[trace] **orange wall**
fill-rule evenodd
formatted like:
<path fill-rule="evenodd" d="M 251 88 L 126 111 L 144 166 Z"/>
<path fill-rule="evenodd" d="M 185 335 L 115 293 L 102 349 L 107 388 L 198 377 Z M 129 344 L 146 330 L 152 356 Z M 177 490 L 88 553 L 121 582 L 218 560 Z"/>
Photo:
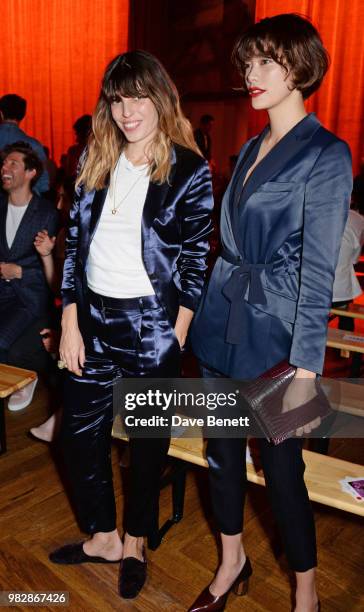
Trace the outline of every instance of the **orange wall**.
<path fill-rule="evenodd" d="M 3 0 L 1 4 L 0 36 L 1 46 L 0 96 L 6 93 L 17 93 L 28 100 L 27 115 L 21 126 L 27 133 L 36 137 L 45 145 L 49 146 L 56 162 L 74 141 L 72 126 L 76 118 L 85 113 L 92 113 L 97 96 L 102 75 L 107 62 L 115 55 L 126 50 L 128 45 L 129 0 Z"/>

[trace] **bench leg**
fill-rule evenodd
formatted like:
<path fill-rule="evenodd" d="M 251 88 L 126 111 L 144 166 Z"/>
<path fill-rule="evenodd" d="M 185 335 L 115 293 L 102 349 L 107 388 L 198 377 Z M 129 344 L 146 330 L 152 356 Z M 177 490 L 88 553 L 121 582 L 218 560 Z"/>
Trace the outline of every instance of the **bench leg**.
<path fill-rule="evenodd" d="M 180 470 L 172 484 L 172 493 L 173 515 L 172 521 L 175 523 L 179 522 L 183 517 L 185 493 L 187 468 L 187 464 L 186 462 L 182 465 Z"/>
<path fill-rule="evenodd" d="M 0 454 L 2 454 L 6 452 L 6 436 L 5 415 L 5 403 L 3 398 L 0 398 Z"/>
<path fill-rule="evenodd" d="M 178 523 L 183 518 L 185 491 L 186 479 L 186 475 L 188 467 L 188 463 L 184 461 L 178 461 L 175 466 L 171 474 L 161 482 L 161 488 L 171 483 L 172 485 L 172 518 L 167 520 L 159 530 L 158 525 L 158 517 L 155 515 L 155 525 L 148 537 L 148 548 L 155 551 L 159 546 L 164 536 L 174 524 Z"/>
<path fill-rule="evenodd" d="M 351 368 L 350 375 L 353 378 L 359 378 L 361 373 L 361 368 L 362 354 L 360 353 L 354 352 L 352 358 Z"/>

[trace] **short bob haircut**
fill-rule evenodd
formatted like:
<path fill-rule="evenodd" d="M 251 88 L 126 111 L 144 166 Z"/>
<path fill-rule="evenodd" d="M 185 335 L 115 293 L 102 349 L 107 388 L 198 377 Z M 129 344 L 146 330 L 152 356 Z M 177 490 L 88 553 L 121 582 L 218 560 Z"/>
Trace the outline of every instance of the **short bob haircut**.
<path fill-rule="evenodd" d="M 237 41 L 232 54 L 232 60 L 243 77 L 243 90 L 246 91 L 245 74 L 245 63 L 249 58 L 259 55 L 269 57 L 282 66 L 291 77 L 295 87 L 301 92 L 305 100 L 318 89 L 329 66 L 329 56 L 316 29 L 309 20 L 296 14 L 283 14 L 263 19 L 256 24 L 250 26 Z"/>
<path fill-rule="evenodd" d="M 37 172 L 34 176 L 31 181 L 32 188 L 36 182 L 41 175 L 44 169 L 42 160 L 38 157 L 37 153 L 33 150 L 30 144 L 24 141 L 18 141 L 13 143 L 6 145 L 1 152 L 1 166 L 4 161 L 10 154 L 15 152 L 20 153 L 23 157 L 24 166 L 25 170 L 34 170 Z"/>

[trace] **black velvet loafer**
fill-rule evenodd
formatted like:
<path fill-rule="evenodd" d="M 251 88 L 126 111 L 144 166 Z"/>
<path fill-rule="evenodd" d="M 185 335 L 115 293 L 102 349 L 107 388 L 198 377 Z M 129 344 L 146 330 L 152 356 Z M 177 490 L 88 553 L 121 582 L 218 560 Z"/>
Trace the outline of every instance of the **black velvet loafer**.
<path fill-rule="evenodd" d="M 119 563 L 121 560 L 111 561 L 98 556 L 91 556 L 86 554 L 83 549 L 83 541 L 81 542 L 69 544 L 57 549 L 49 554 L 49 558 L 51 562 L 59 564 L 70 564 L 93 563 Z"/>
<path fill-rule="evenodd" d="M 143 551 L 144 560 L 141 561 L 133 557 L 128 557 L 122 560 L 120 564 L 119 593 L 122 598 L 127 599 L 133 599 L 138 595 L 145 583 L 147 575 L 147 562 Z"/>

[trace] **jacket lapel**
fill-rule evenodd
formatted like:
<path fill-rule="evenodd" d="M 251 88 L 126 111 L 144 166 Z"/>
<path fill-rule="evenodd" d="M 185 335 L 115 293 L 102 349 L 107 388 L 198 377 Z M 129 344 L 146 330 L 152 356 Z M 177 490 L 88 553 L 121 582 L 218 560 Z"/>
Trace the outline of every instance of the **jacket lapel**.
<path fill-rule="evenodd" d="M 108 190 L 108 186 L 96 191 L 91 205 L 91 213 L 89 229 L 89 245 L 94 235 L 99 221 Z"/>
<path fill-rule="evenodd" d="M 6 238 L 6 228 L 7 206 L 7 198 L 1 196 L 0 205 L 0 252 L 4 256 L 9 254 L 9 250 Z"/>
<path fill-rule="evenodd" d="M 321 126 L 315 115 L 311 113 L 302 120 L 287 133 L 256 167 L 248 179 L 241 194 L 239 205 L 240 211 L 244 204 L 253 193 L 257 191 L 262 184 L 268 181 L 277 174 L 295 157 L 296 157 L 307 144 L 314 134 Z"/>
<path fill-rule="evenodd" d="M 232 228 L 235 241 L 239 251 L 241 252 L 241 234 L 238 221 L 239 217 L 239 203 L 244 189 L 243 185 L 244 179 L 248 169 L 254 162 L 257 156 L 261 142 L 268 130 L 268 125 L 257 137 L 253 139 L 239 163 L 233 178 L 229 199 L 229 205 L 232 222 Z"/>
<path fill-rule="evenodd" d="M 240 161 L 234 173 L 231 186 L 230 205 L 232 211 L 238 206 L 245 176 L 248 169 L 255 160 L 258 152 L 261 141 L 268 129 L 267 126 L 260 135 L 252 139 L 250 144 Z"/>
<path fill-rule="evenodd" d="M 14 257 L 18 246 L 23 245 L 24 241 L 23 238 L 28 235 L 30 230 L 33 216 L 35 215 L 38 209 L 39 205 L 39 201 L 37 196 L 33 196 L 23 216 L 17 231 L 15 235 L 14 240 L 11 247 L 9 251 L 11 256 Z M 5 239 L 6 242 L 6 236 Z"/>
<path fill-rule="evenodd" d="M 163 205 L 169 189 L 170 185 L 166 182 L 162 184 L 158 184 L 150 181 L 147 193 L 143 209 L 142 220 L 142 225 L 144 229 L 150 228 L 153 224 L 154 220 L 158 217 L 158 213 L 160 209 Z"/>
<path fill-rule="evenodd" d="M 172 165 L 169 180 L 161 184 L 155 183 L 150 181 L 143 209 L 142 218 L 142 226 L 143 248 L 147 235 L 147 230 L 152 227 L 155 219 L 159 217 L 159 212 L 164 204 L 175 175 L 176 163 L 176 154 L 173 148 L 171 161 Z"/>

